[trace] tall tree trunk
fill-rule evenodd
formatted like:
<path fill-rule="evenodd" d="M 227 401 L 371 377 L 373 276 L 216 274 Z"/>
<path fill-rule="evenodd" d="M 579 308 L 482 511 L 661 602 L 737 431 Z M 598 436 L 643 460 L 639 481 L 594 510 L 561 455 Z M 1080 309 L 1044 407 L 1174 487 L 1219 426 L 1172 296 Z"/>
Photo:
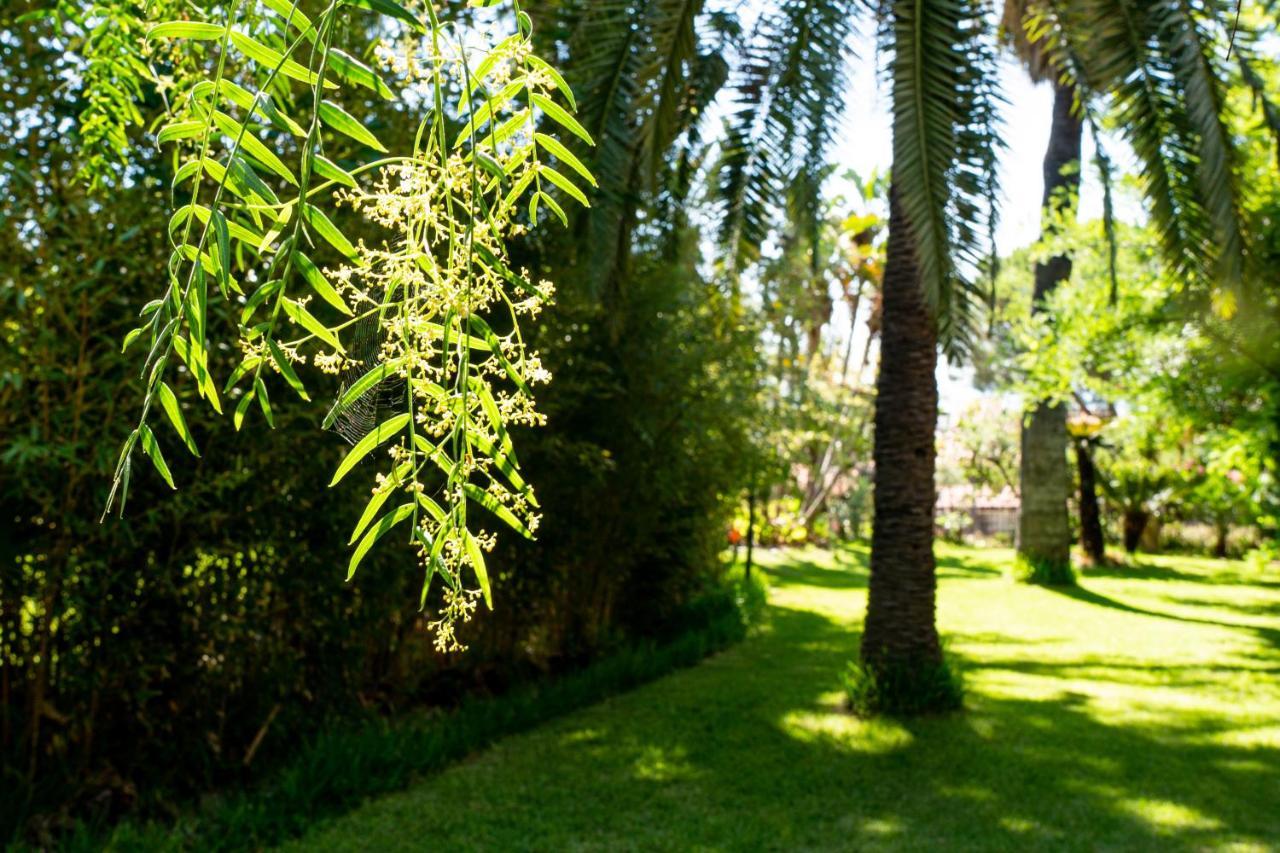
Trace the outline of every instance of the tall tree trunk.
<path fill-rule="evenodd" d="M 1079 480 L 1079 507 L 1081 527 L 1081 545 L 1090 563 L 1094 565 L 1102 565 L 1105 561 L 1105 543 L 1097 492 L 1096 472 L 1088 439 L 1078 437 L 1075 441 L 1075 447 Z"/>
<path fill-rule="evenodd" d="M 1149 513 L 1139 507 L 1135 509 L 1125 509 L 1123 516 L 1123 544 L 1127 553 L 1132 554 L 1136 552 L 1149 519 Z"/>
<path fill-rule="evenodd" d="M 1035 576 L 1044 580 L 1068 580 L 1071 538 L 1067 506 L 1070 489 L 1065 406 L 1038 403 L 1021 429 L 1021 504 L 1018 523 L 1018 554 L 1037 571 Z M 1082 131 L 1081 119 L 1073 112 L 1074 94 L 1071 87 L 1055 81 L 1052 129 L 1044 160 L 1043 233 L 1052 234 L 1056 214 L 1073 206 L 1078 187 Z M 1071 274 L 1071 260 L 1059 255 L 1036 265 L 1032 312 L 1045 311 L 1044 299 Z"/>
<path fill-rule="evenodd" d="M 874 508 L 868 604 L 861 653 L 864 666 L 874 673 L 935 670 L 943 657 L 935 622 L 936 583 L 933 544 L 935 493 L 935 435 L 938 401 L 935 373 L 937 332 L 924 292 L 908 225 L 895 192 L 891 186 L 889 239 L 883 286 L 883 318 L 874 433 Z"/>
<path fill-rule="evenodd" d="M 1220 520 L 1215 522 L 1215 543 L 1213 555 L 1218 558 L 1226 558 L 1228 554 L 1229 527 L 1229 523 L 1225 521 Z"/>

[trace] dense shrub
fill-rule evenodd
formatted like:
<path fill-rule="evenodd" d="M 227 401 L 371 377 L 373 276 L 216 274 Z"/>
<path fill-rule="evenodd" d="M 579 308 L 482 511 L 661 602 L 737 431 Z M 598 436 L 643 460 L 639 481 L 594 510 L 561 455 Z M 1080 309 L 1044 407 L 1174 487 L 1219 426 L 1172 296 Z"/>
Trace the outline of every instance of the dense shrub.
<path fill-rule="evenodd" d="M 181 490 L 172 494 L 150 469 L 137 468 L 124 518 L 98 524 L 120 441 L 140 395 L 133 351 L 123 357 L 119 345 L 165 266 L 168 167 L 144 144 L 106 201 L 74 180 L 81 163 L 70 128 L 83 106 L 82 93 L 64 83 L 71 57 L 38 19 L 6 28 L 0 55 L 15 103 L 0 122 L 8 140 L 0 159 L 0 565 L 0 840 L 33 823 L 53 832 L 68 815 L 112 818 L 132 808 L 162 814 L 189 794 L 253 777 L 276 765 L 318 728 L 357 716 L 493 693 L 537 675 L 563 673 L 619 646 L 680 633 L 692 602 L 716 582 L 729 498 L 741 493 L 746 462 L 741 447 L 755 357 L 728 297 L 698 277 L 696 252 L 638 239 L 627 279 L 605 295 L 588 284 L 590 262 L 532 236 L 524 252 L 560 284 L 559 304 L 535 341 L 556 378 L 544 400 L 549 426 L 517 437 L 527 478 L 537 486 L 547 517 L 536 544 L 504 537 L 492 558 L 497 609 L 466 626 L 470 652 L 443 657 L 432 651 L 418 611 L 416 567 L 410 551 L 375 550 L 353 584 L 344 584 L 349 513 L 367 482 L 326 486 L 345 444 L 282 394 L 273 398 L 277 429 L 245 438 L 225 419 L 188 416 L 203 457 L 174 472 Z M 211 371 L 224 379 L 237 354 L 215 350 Z M 387 144 L 413 131 L 407 121 L 379 132 Z M 225 326 L 237 321 L 228 312 L 209 319 Z"/>

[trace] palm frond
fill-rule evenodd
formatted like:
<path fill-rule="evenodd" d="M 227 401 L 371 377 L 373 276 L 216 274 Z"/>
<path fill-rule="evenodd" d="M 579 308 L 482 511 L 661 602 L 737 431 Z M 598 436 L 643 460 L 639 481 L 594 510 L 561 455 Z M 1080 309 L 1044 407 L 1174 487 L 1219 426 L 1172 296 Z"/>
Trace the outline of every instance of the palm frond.
<path fill-rule="evenodd" d="M 979 4 L 970 0 L 901 0 L 893 3 L 883 31 L 892 54 L 888 65 L 893 95 L 893 185 L 909 225 L 926 296 L 935 313 L 940 339 L 951 354 L 962 352 L 969 342 L 986 296 L 972 279 L 985 254 L 986 240 L 994 223 L 996 181 L 994 157 L 1000 143 L 996 132 L 995 41 Z"/>
<path fill-rule="evenodd" d="M 1234 167 L 1234 143 L 1223 120 L 1223 72 L 1215 50 L 1222 27 L 1220 3 L 1210 0 L 1199 13 L 1184 0 L 1049 0 L 1061 26 L 1061 36 L 1087 90 L 1108 93 L 1111 115 L 1143 164 L 1141 182 L 1170 267 L 1183 280 L 1218 284 L 1238 282 L 1246 257 L 1245 232 Z"/>
<path fill-rule="evenodd" d="M 762 15 L 747 46 L 734 85 L 736 91 L 735 108 L 727 122 L 717 187 L 722 209 L 719 237 L 734 269 L 758 256 L 759 248 L 773 226 L 778 200 L 786 197 L 786 189 L 803 171 L 811 181 L 825 162 L 825 156 L 838 129 L 847 81 L 848 42 L 857 18 L 853 0 L 783 0 L 776 9 Z"/>
<path fill-rule="evenodd" d="M 577 1 L 564 8 L 561 16 L 571 22 L 565 75 L 579 96 L 581 121 L 597 142 L 595 148 L 578 152 L 599 181 L 589 209 L 578 214 L 575 232 L 579 247 L 589 254 L 585 267 L 590 287 L 601 292 L 624 280 L 639 208 L 662 190 L 671 170 L 667 163 L 688 161 L 676 147 L 682 136 L 696 135 L 700 119 L 726 77 L 722 60 L 718 63 L 704 50 L 700 25 L 706 0 L 604 0 L 600 2 Z"/>

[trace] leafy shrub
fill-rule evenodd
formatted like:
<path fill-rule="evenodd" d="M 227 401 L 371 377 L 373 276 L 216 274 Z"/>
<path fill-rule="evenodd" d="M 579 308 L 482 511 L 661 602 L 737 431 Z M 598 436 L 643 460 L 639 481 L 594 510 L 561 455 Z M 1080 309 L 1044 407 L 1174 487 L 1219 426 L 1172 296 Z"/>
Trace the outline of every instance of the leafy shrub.
<path fill-rule="evenodd" d="M 951 711 L 962 707 L 964 691 L 962 674 L 954 662 L 945 658 L 934 666 L 891 661 L 871 667 L 860 661 L 850 662 L 841 677 L 849 710 L 860 716 L 873 716 L 877 715 L 904 716 Z"/>
<path fill-rule="evenodd" d="M 109 846 L 118 849 L 192 848 L 257 849 L 300 835 L 320 819 L 349 810 L 364 799 L 401 788 L 509 734 L 515 733 L 692 664 L 741 639 L 760 616 L 765 594 L 762 582 L 758 581 L 717 584 L 682 608 L 681 631 L 663 640 L 628 644 L 574 674 L 521 686 L 499 697 L 469 699 L 449 713 L 412 714 L 398 721 L 376 719 L 354 726 L 331 727 L 311 738 L 297 756 L 262 785 L 216 799 L 206 808 L 179 818 L 174 826 L 129 822 L 110 831 Z M 92 828 L 84 827 L 66 846 L 97 850 L 104 841 Z"/>
<path fill-rule="evenodd" d="M 1069 563 L 1061 563 L 1054 561 L 1033 559 L 1019 553 L 1015 558 L 1010 571 L 1012 578 L 1020 582 L 1053 586 L 1070 586 L 1076 583 L 1074 571 Z"/>

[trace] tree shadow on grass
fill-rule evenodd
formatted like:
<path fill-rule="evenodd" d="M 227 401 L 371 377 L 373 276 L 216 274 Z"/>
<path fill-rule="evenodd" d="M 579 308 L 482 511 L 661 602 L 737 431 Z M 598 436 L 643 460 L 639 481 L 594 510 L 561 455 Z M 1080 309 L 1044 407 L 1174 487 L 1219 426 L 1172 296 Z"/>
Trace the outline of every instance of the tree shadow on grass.
<path fill-rule="evenodd" d="M 1280 789 L 1280 749 L 1233 744 L 1213 738 L 1244 728 L 1232 715 L 1144 701 L 1146 717 L 1119 719 L 1095 700 L 1112 680 L 1133 684 L 1133 673 L 1105 661 L 1037 663 L 1018 658 L 1014 639 L 1002 658 L 975 660 L 965 667 L 984 673 L 1052 675 L 1070 682 L 1059 689 L 1025 678 L 1019 688 L 1035 689 L 1043 699 L 973 692 L 963 713 L 904 721 L 858 721 L 840 710 L 839 674 L 853 656 L 859 637 L 851 625 L 813 612 L 771 605 L 766 629 L 702 664 L 514 738 L 400 795 L 381 799 L 315 838 L 304 839 L 301 848 L 414 849 L 427 839 L 438 849 L 715 849 L 736 850 L 847 849 L 1088 850 L 1107 849 L 1194 850 L 1238 844 L 1270 849 L 1280 842 L 1280 812 L 1271 793 Z M 1160 674 L 1160 687 L 1202 688 L 1203 670 L 1173 667 Z M 833 570 L 801 563 L 790 577 L 828 580 Z"/>
<path fill-rule="evenodd" d="M 683 677 L 687 683 L 656 685 L 635 698 L 644 708 L 630 717 L 620 708 L 565 729 L 563 744 L 581 744 L 581 731 L 589 730 L 591 753 L 583 757 L 597 772 L 590 796 L 611 805 L 609 830 L 588 822 L 592 809 L 580 814 L 583 825 L 565 827 L 567 839 L 591 838 L 589 846 L 645 846 L 653 822 L 678 828 L 678 846 L 732 849 L 856 849 L 868 847 L 954 849 L 1202 849 L 1235 841 L 1266 846 L 1280 841 L 1280 814 L 1261 792 L 1280 788 L 1280 750 L 1205 742 L 1230 725 L 1210 717 L 1174 713 L 1151 725 L 1113 722 L 1083 694 L 1066 691 L 1039 701 L 972 695 L 965 713 L 906 721 L 856 722 L 840 711 L 834 689 L 858 638 L 848 627 L 813 613 L 773 607 L 769 633 Z M 1174 673 L 1173 684 L 1193 688 L 1200 680 Z M 1018 672 L 1028 665 L 1012 661 L 1007 668 Z M 1064 663 L 1055 669 L 1066 677 L 1072 667 Z"/>
<path fill-rule="evenodd" d="M 1134 565 L 1110 564 L 1087 567 L 1082 573 L 1085 578 L 1103 578 L 1121 580 L 1148 580 L 1182 582 L 1216 585 L 1229 585 L 1244 584 L 1270 589 L 1280 589 L 1280 580 L 1256 577 L 1243 570 L 1237 571 L 1226 568 L 1232 564 L 1226 562 L 1223 569 L 1215 571 L 1189 571 L 1148 563 L 1138 563 Z"/>
<path fill-rule="evenodd" d="M 1280 630 L 1261 626 L 1188 616 L 1165 612 L 1132 605 L 1096 592 L 1079 585 L 1067 587 L 1045 587 L 1051 591 L 1082 602 L 1133 614 L 1193 624 L 1232 629 L 1249 633 L 1276 649 L 1280 649 Z"/>
<path fill-rule="evenodd" d="M 992 566 L 989 559 L 976 555 L 972 557 L 959 555 L 952 553 L 947 553 L 936 556 L 937 573 L 940 578 L 956 577 L 973 578 L 1001 577 L 1004 573 L 999 569 Z"/>
<path fill-rule="evenodd" d="M 868 574 L 865 566 L 855 562 L 842 562 L 833 567 L 802 559 L 796 559 L 779 565 L 762 567 L 763 571 L 767 574 L 772 585 L 783 587 L 792 586 L 807 586 L 834 590 L 865 589 L 868 584 Z"/>

